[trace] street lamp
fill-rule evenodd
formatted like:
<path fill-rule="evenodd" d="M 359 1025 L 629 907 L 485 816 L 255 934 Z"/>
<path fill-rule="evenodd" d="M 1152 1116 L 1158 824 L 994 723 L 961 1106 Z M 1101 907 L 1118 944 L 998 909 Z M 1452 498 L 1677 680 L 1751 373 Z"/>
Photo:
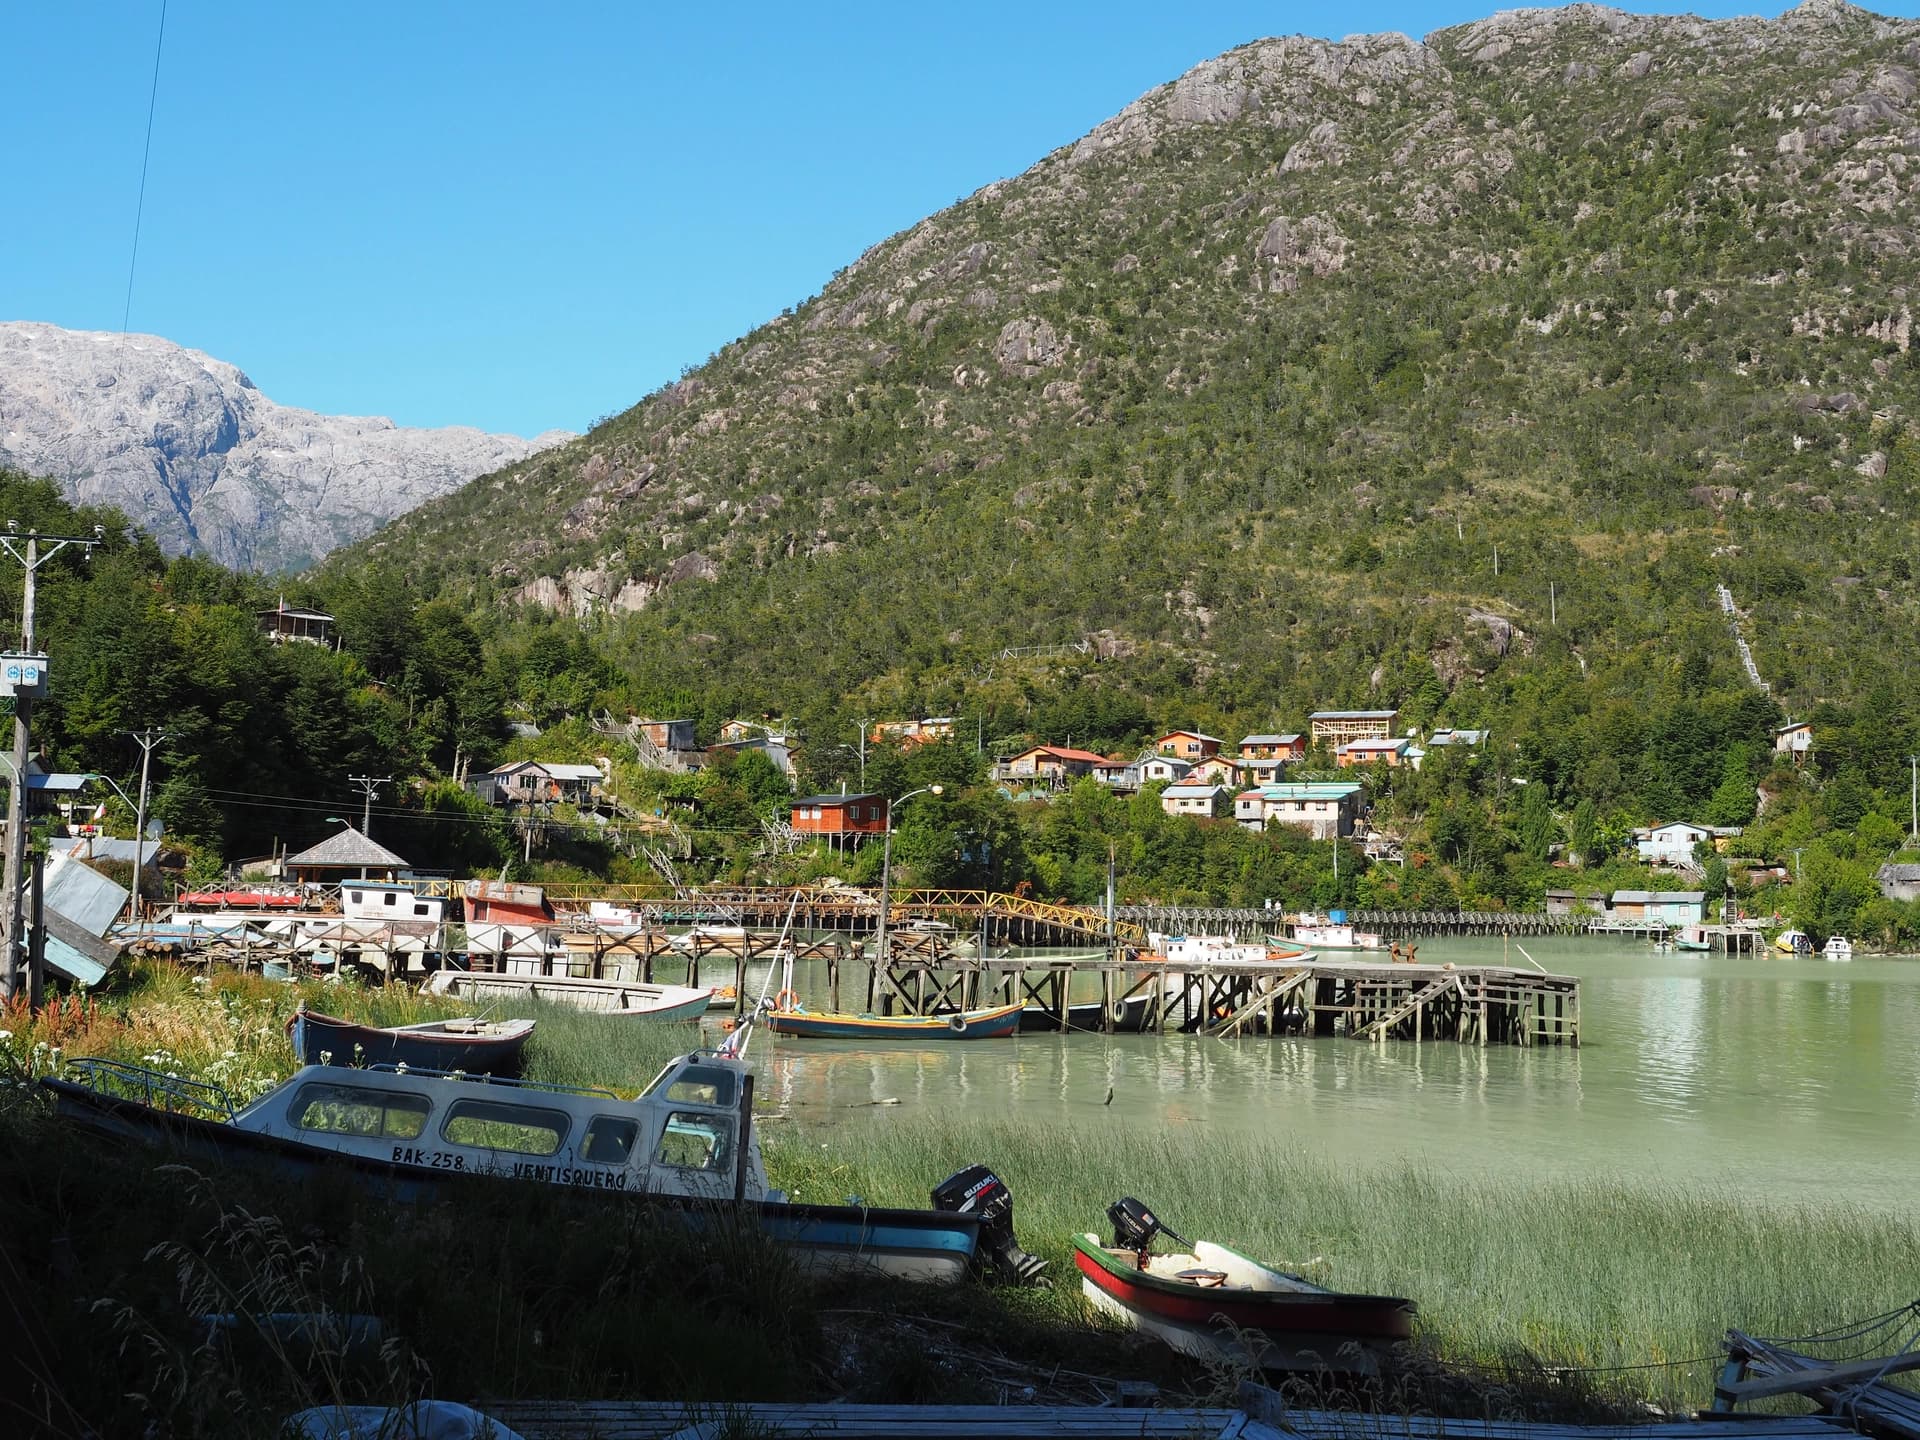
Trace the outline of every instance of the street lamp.
<path fill-rule="evenodd" d="M 884 966 L 888 957 L 888 922 L 890 910 L 890 855 L 894 808 L 923 793 L 942 794 L 945 788 L 938 783 L 908 792 L 890 803 L 887 808 L 883 847 L 883 868 L 880 901 L 880 913 L 876 938 L 876 965 Z"/>

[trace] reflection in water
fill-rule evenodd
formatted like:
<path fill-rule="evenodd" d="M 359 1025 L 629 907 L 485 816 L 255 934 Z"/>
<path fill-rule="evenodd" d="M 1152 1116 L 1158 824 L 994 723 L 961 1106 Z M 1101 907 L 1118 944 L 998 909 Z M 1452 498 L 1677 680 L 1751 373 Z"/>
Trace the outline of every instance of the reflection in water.
<path fill-rule="evenodd" d="M 922 1048 L 756 1036 L 753 1047 L 768 1104 L 813 1129 L 913 1124 L 934 1113 L 1037 1123 L 1211 1126 L 1280 1140 L 1338 1164 L 1362 1167 L 1414 1162 L 1468 1175 L 1634 1178 L 1726 1186 L 1753 1195 L 1905 1206 L 1920 1183 L 1920 1146 L 1911 1139 L 1920 1108 L 1920 962 L 1859 959 L 1838 976 L 1824 961 L 1710 956 L 1599 942 L 1563 941 L 1535 947 L 1543 965 L 1583 977 L 1584 1046 L 1539 1048 L 1327 1039 L 1032 1034 L 1005 1041 L 933 1043 Z M 1487 957 L 1472 942 L 1427 943 L 1422 958 L 1463 961 Z M 799 966 L 798 987 L 810 1004 L 825 1005 L 824 964 Z"/>

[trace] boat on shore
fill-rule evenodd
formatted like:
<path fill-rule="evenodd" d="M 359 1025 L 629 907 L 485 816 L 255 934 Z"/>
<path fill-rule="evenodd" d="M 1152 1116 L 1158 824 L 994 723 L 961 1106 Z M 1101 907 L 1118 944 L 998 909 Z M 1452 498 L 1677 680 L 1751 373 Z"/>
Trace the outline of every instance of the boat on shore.
<path fill-rule="evenodd" d="M 608 1091 L 389 1067 L 305 1066 L 261 1098 L 238 1110 L 221 1088 L 110 1060 L 71 1060 L 63 1076 L 39 1081 L 65 1120 L 98 1135 L 168 1148 L 176 1156 L 257 1168 L 296 1182 L 347 1173 L 377 1192 L 404 1201 L 453 1199 L 474 1185 L 515 1181 L 564 1189 L 602 1203 L 656 1203 L 701 1229 L 739 1216 L 791 1252 L 807 1273 L 873 1275 L 929 1283 L 957 1282 L 979 1256 L 981 1219 L 978 1214 L 793 1203 L 769 1186 L 752 1121 L 752 1079 L 743 1062 L 710 1050 L 679 1056 L 632 1102 Z"/>
<path fill-rule="evenodd" d="M 392 1027 L 374 1027 L 312 1011 L 301 1005 L 290 1018 L 286 1028 L 294 1049 L 305 1065 L 362 1065 L 383 1064 L 479 1074 L 508 1075 L 516 1072 L 536 1022 L 526 1019 L 488 1020 L 460 1017 Z"/>
<path fill-rule="evenodd" d="M 1810 936 L 1797 929 L 1787 929 L 1778 933 L 1771 942 L 1776 952 L 1792 955 L 1809 955 L 1815 952 Z"/>
<path fill-rule="evenodd" d="M 1115 1234 L 1110 1246 L 1092 1232 L 1075 1237 L 1074 1252 L 1085 1295 L 1095 1307 L 1186 1354 L 1207 1360 L 1285 1369 L 1301 1368 L 1372 1371 L 1382 1350 L 1410 1337 L 1417 1305 L 1405 1298 L 1339 1293 L 1258 1262 L 1216 1243 L 1187 1241 L 1160 1223 L 1148 1208 L 1129 1196 L 1108 1208 Z M 1153 1253 L 1152 1245 L 1162 1235 L 1186 1248 L 1178 1252 Z"/>
<path fill-rule="evenodd" d="M 764 1023 L 772 1033 L 796 1037 L 829 1039 L 946 1041 L 1006 1038 L 1020 1030 L 1024 1005 L 1019 1003 L 987 1008 L 921 1016 L 887 1016 L 810 1012 L 798 1006 L 785 991 L 780 999 L 787 1001 L 766 1013 Z"/>
<path fill-rule="evenodd" d="M 619 980 L 441 969 L 428 978 L 422 992 L 470 1000 L 512 1003 L 538 999 L 614 1018 L 669 1023 L 697 1020 L 709 1007 L 712 989 Z"/>
<path fill-rule="evenodd" d="M 1672 941 L 1674 948 L 1679 951 L 1702 952 L 1710 951 L 1711 943 L 1703 926 L 1691 925 L 1682 928 L 1674 934 Z"/>

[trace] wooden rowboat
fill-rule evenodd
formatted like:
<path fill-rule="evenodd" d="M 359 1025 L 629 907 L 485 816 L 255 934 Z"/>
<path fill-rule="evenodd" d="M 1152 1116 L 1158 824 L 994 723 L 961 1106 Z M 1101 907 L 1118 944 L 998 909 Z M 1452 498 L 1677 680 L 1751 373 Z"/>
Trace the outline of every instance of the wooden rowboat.
<path fill-rule="evenodd" d="M 369 1026 L 311 1011 L 302 1006 L 289 1020 L 286 1028 L 302 1064 L 368 1065 L 385 1064 L 476 1074 L 515 1074 L 536 1022 L 525 1019 L 487 1021 L 468 1018 L 451 1018 L 398 1027 Z"/>
<path fill-rule="evenodd" d="M 1160 1255 L 1135 1246 L 1139 1236 L 1117 1235 L 1127 1243 L 1109 1247 L 1091 1233 L 1074 1238 L 1075 1258 L 1085 1294 L 1094 1306 L 1192 1356 L 1279 1368 L 1374 1369 L 1380 1350 L 1410 1337 L 1417 1306 L 1405 1298 L 1339 1293 L 1271 1268 L 1216 1243 L 1180 1241 L 1188 1250 Z M 1131 1202 L 1152 1225 L 1144 1244 L 1163 1231 L 1138 1202 Z"/>
<path fill-rule="evenodd" d="M 879 1016 L 811 1012 L 795 1007 L 771 1010 L 765 1017 L 766 1026 L 776 1034 L 813 1038 L 942 1041 L 1009 1037 L 1019 1029 L 1023 1005 L 1018 1004 L 926 1016 Z"/>
<path fill-rule="evenodd" d="M 427 993 L 509 1003 L 537 999 L 616 1018 L 667 1023 L 698 1020 L 705 1012 L 711 999 L 711 989 L 563 976 L 540 976 L 442 969 L 433 974 L 422 989 Z"/>

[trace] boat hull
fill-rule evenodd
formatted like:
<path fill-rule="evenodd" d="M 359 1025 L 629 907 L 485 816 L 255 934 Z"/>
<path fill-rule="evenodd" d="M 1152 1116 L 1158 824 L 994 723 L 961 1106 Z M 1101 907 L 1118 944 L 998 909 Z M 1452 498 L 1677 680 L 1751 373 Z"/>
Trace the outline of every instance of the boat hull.
<path fill-rule="evenodd" d="M 1075 1238 L 1075 1260 L 1086 1296 L 1100 1309 L 1168 1343 L 1182 1353 L 1204 1358 L 1246 1360 L 1277 1368 L 1373 1369 L 1379 1351 L 1411 1336 L 1415 1306 L 1404 1298 L 1345 1294 L 1294 1282 L 1299 1288 L 1269 1291 L 1238 1287 L 1207 1288 L 1130 1269 L 1125 1262 L 1084 1236 Z"/>
<path fill-rule="evenodd" d="M 313 1012 L 299 1012 L 288 1028 L 297 1054 L 304 1064 L 386 1064 L 478 1074 L 516 1074 L 536 1022 L 528 1020 L 509 1021 L 490 1026 L 491 1034 L 463 1034 L 444 1030 L 446 1022 L 404 1027 L 372 1027 Z"/>
<path fill-rule="evenodd" d="M 801 1038 L 939 1041 L 1003 1038 L 1011 1036 L 1020 1028 L 1023 1005 L 1015 1004 L 995 1008 L 929 1016 L 872 1016 L 794 1011 L 772 1011 L 763 1022 L 773 1033 Z"/>
<path fill-rule="evenodd" d="M 973 1268 L 979 1244 L 979 1218 L 961 1213 L 785 1203 L 771 1200 L 715 1201 L 616 1189 L 587 1189 L 552 1185 L 571 1196 L 601 1204 L 652 1206 L 697 1228 L 718 1227 L 740 1219 L 751 1220 L 768 1239 L 789 1252 L 803 1272 L 818 1277 L 877 1276 L 930 1284 L 957 1282 Z M 488 1184 L 542 1185 L 539 1181 L 502 1176 L 440 1171 L 304 1145 L 290 1139 L 100 1093 L 68 1081 L 49 1078 L 38 1082 L 54 1098 L 56 1113 L 86 1131 L 111 1140 L 159 1148 L 183 1159 L 269 1173 L 296 1183 L 346 1174 L 372 1193 L 407 1204 L 454 1200 Z"/>
<path fill-rule="evenodd" d="M 538 976 L 450 970 L 440 970 L 428 979 L 427 992 L 470 1000 L 505 1002 L 539 999 L 618 1019 L 662 1023 L 693 1022 L 705 1013 L 712 998 L 711 989 L 559 976 Z"/>
<path fill-rule="evenodd" d="M 1114 1003 L 1113 1028 L 1114 1033 L 1141 1033 L 1150 1020 L 1150 996 L 1139 995 Z M 1104 1032 L 1105 1026 L 1101 1002 L 1082 1002 L 1069 1005 L 1065 1029 L 1070 1032 Z M 1057 1033 L 1062 1029 L 1055 1014 L 1035 1004 L 1023 1005 L 1018 1027 L 1021 1033 L 1038 1032 Z"/>

